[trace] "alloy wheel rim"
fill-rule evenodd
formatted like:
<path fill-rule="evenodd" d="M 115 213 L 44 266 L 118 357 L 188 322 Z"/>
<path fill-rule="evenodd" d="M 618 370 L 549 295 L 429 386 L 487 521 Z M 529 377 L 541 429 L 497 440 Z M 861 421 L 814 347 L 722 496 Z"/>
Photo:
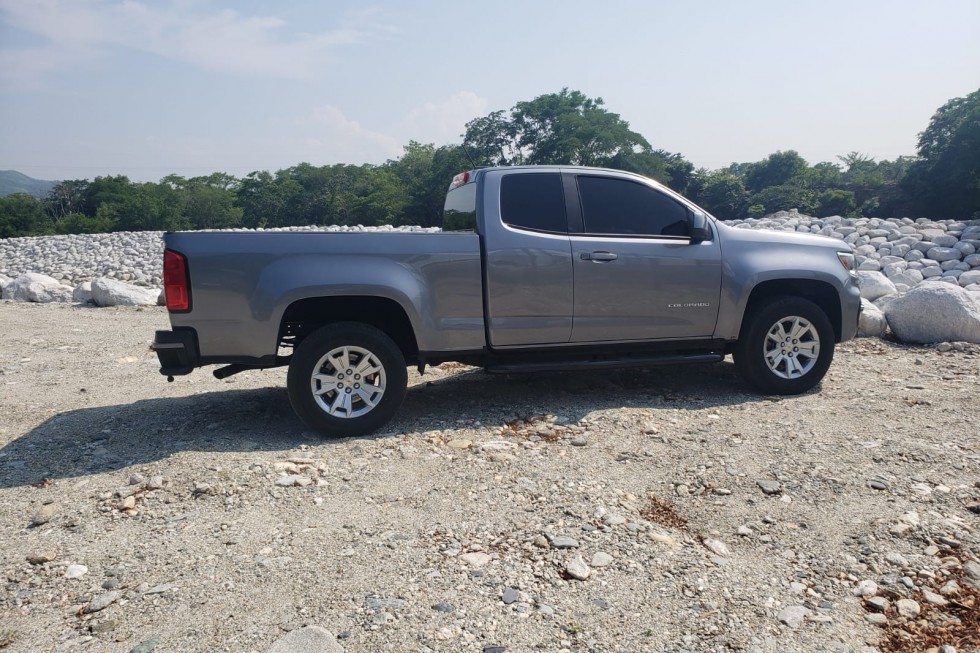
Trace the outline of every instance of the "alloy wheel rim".
<path fill-rule="evenodd" d="M 311 377 L 311 390 L 319 408 L 334 417 L 345 419 L 357 418 L 371 412 L 382 399 L 386 386 L 386 375 L 384 367 L 379 358 L 369 350 L 360 347 L 342 346 L 331 350 L 322 356 L 314 367 Z"/>
<path fill-rule="evenodd" d="M 774 323 L 767 332 L 763 352 L 766 363 L 772 373 L 783 379 L 795 379 L 803 377 L 813 369 L 817 362 L 820 352 L 820 338 L 816 328 L 809 320 L 799 316 L 787 316 Z"/>

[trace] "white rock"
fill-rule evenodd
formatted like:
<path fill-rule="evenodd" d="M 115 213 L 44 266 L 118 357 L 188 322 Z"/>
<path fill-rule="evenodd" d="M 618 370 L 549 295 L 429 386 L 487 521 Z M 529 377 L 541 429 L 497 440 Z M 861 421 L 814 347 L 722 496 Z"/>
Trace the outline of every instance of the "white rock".
<path fill-rule="evenodd" d="M 68 579 L 76 579 L 81 577 L 88 573 L 88 569 L 85 565 L 75 564 L 67 566 L 64 577 Z"/>
<path fill-rule="evenodd" d="M 897 292 L 894 284 L 883 273 L 872 271 L 858 271 L 858 277 L 862 297 L 872 302 L 884 296 L 894 294 Z"/>
<path fill-rule="evenodd" d="M 279 639 L 268 649 L 267 653 L 344 653 L 344 649 L 337 641 L 335 636 L 323 627 L 312 625 L 291 631 Z"/>
<path fill-rule="evenodd" d="M 72 296 L 73 301 L 77 303 L 93 303 L 92 282 L 88 281 L 84 282 L 74 289 Z"/>
<path fill-rule="evenodd" d="M 481 442 L 475 446 L 480 451 L 486 452 L 493 451 L 500 451 L 507 452 L 516 450 L 517 446 L 516 443 L 502 440 L 493 440 L 491 441 Z"/>
<path fill-rule="evenodd" d="M 943 606 L 947 605 L 949 601 L 941 595 L 924 588 L 922 592 L 924 598 L 926 602 L 934 605 Z"/>
<path fill-rule="evenodd" d="M 960 260 L 963 256 L 964 253 L 954 248 L 944 247 L 933 247 L 927 251 L 927 257 L 935 261 L 941 262 L 953 260 Z"/>
<path fill-rule="evenodd" d="M 896 289 L 900 289 L 902 285 L 909 287 L 909 288 L 914 287 L 924 280 L 924 276 L 919 270 L 909 269 L 888 278 L 895 284 Z"/>
<path fill-rule="evenodd" d="M 958 278 L 959 284 L 963 287 L 969 286 L 973 284 L 980 284 L 980 269 L 976 270 L 964 271 Z"/>
<path fill-rule="evenodd" d="M 4 286 L 3 293 L 3 298 L 12 300 L 42 303 L 59 302 L 70 302 L 72 297 L 73 289 L 46 275 L 35 273 L 26 273 L 14 279 Z"/>
<path fill-rule="evenodd" d="M 913 618 L 918 616 L 921 610 L 920 606 L 916 601 L 909 599 L 901 599 L 895 602 L 895 606 L 899 615 L 908 618 Z"/>
<path fill-rule="evenodd" d="M 584 561 L 581 555 L 577 555 L 566 564 L 565 571 L 572 578 L 578 580 L 585 580 L 591 576 L 591 570 L 589 567 Z"/>
<path fill-rule="evenodd" d="M 884 314 L 893 333 L 903 342 L 925 344 L 948 341 L 953 342 L 959 341 L 980 344 L 980 301 L 972 294 L 957 285 L 939 282 L 925 282 L 887 303 L 884 308 Z"/>
<path fill-rule="evenodd" d="M 876 337 L 880 338 L 886 335 L 888 325 L 884 312 L 868 300 L 862 297 L 862 310 L 859 317 L 857 337 Z"/>
<path fill-rule="evenodd" d="M 92 282 L 92 293 L 94 303 L 99 306 L 120 306 L 157 305 L 160 290 L 139 287 L 104 277 L 99 277 Z"/>
<path fill-rule="evenodd" d="M 460 556 L 461 560 L 474 567 L 479 567 L 484 566 L 492 560 L 491 556 L 482 552 L 468 552 Z"/>
<path fill-rule="evenodd" d="M 810 610 L 802 606 L 787 606 L 778 613 L 777 618 L 780 622 L 792 628 L 796 628 L 800 626 L 805 618 L 810 615 Z"/>
<path fill-rule="evenodd" d="M 853 592 L 855 596 L 864 597 L 868 597 L 875 596 L 878 591 L 878 587 L 877 583 L 871 580 L 864 580 L 859 582 L 857 586 L 854 588 Z"/>
<path fill-rule="evenodd" d="M 730 556 L 730 552 L 729 549 L 725 543 L 719 540 L 710 538 L 704 540 L 704 546 L 717 555 L 726 558 Z"/>

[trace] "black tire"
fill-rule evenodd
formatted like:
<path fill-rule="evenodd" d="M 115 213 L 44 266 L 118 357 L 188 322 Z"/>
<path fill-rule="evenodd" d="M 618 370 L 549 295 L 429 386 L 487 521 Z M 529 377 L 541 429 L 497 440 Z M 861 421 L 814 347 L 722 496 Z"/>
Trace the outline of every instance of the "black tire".
<path fill-rule="evenodd" d="M 785 395 L 800 394 L 816 386 L 823 378 L 832 362 L 835 342 L 834 330 L 825 312 L 815 303 L 799 297 L 781 296 L 755 303 L 749 307 L 750 313 L 745 316 L 739 338 L 732 351 L 736 369 L 745 380 L 766 394 Z"/>
<path fill-rule="evenodd" d="M 287 378 L 287 386 L 290 402 L 296 414 L 311 428 L 329 437 L 342 437 L 362 435 L 374 432 L 390 421 L 404 400 L 407 390 L 407 371 L 404 357 L 400 349 L 388 335 L 373 326 L 355 322 L 342 322 L 325 326 L 306 337 L 297 347 L 290 362 Z M 337 369 L 344 360 L 343 352 L 347 347 L 347 370 Z"/>

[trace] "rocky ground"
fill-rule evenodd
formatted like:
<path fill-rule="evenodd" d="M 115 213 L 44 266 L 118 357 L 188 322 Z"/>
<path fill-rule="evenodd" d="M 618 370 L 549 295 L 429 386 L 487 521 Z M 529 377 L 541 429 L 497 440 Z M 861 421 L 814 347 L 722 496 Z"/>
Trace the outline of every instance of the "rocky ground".
<path fill-rule="evenodd" d="M 415 375 L 404 407 L 386 434 L 330 442 L 307 432 L 289 409 L 282 370 L 248 372 L 220 382 L 203 370 L 166 384 L 148 347 L 155 329 L 167 327 L 165 310 L 3 302 L 0 306 L 0 560 L 4 589 L 0 603 L 0 651 L 267 651 L 288 632 L 312 625 L 326 627 L 347 652 L 402 651 L 620 651 L 763 652 L 974 651 L 980 649 L 980 536 L 977 532 L 980 489 L 980 347 L 909 347 L 867 338 L 842 345 L 820 391 L 797 397 L 763 397 L 746 390 L 729 363 L 701 367 L 581 374 L 494 376 L 452 364 Z"/>

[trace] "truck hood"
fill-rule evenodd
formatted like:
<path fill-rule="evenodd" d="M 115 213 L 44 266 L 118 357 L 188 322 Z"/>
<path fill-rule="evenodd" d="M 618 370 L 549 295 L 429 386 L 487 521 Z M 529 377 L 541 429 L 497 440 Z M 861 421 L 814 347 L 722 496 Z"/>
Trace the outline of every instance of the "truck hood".
<path fill-rule="evenodd" d="M 807 233 L 759 229 L 737 228 L 725 224 L 719 221 L 715 223 L 723 242 L 739 241 L 744 242 L 784 244 L 826 248 L 840 250 L 851 250 L 850 245 L 836 238 Z"/>

